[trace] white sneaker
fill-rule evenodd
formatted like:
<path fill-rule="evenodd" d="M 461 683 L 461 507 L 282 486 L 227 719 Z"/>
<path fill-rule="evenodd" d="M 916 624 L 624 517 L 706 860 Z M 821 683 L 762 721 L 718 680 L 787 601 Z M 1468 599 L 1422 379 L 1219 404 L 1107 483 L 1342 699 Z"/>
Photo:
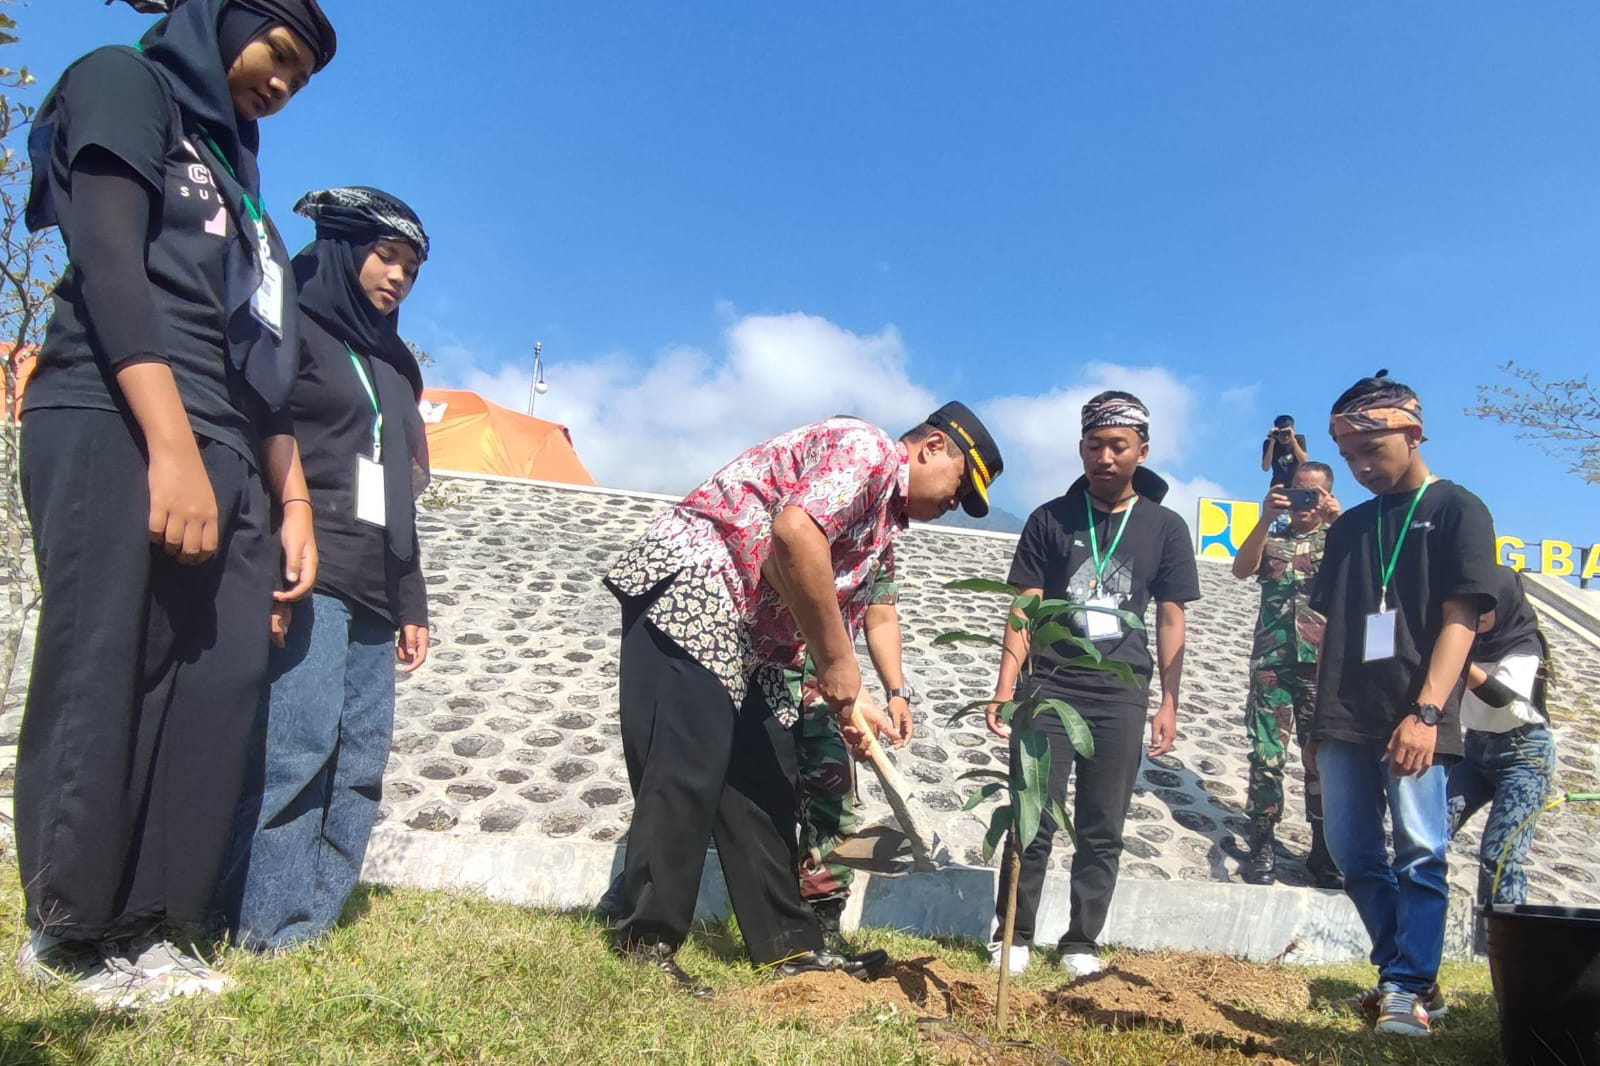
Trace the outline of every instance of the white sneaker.
<path fill-rule="evenodd" d="M 220 994 L 230 985 L 229 979 L 209 966 L 195 955 L 182 949 L 170 940 L 162 940 L 145 947 L 133 961 L 133 965 L 153 986 L 150 998 L 157 1003 L 169 998 L 209 994 Z"/>
<path fill-rule="evenodd" d="M 1071 953 L 1062 955 L 1059 965 L 1061 970 L 1076 980 L 1101 972 L 1104 967 L 1097 955 L 1090 953 Z"/>
<path fill-rule="evenodd" d="M 18 953 L 17 973 L 42 985 L 76 982 L 99 971 L 101 960 L 96 945 L 64 940 L 48 933 L 33 931 Z"/>
<path fill-rule="evenodd" d="M 1010 949 L 1009 958 L 1009 971 L 1011 975 L 1019 975 L 1026 969 L 1030 961 L 1031 949 L 1029 945 L 1013 944 Z M 998 970 L 1001 965 L 1003 943 L 997 940 L 989 943 L 990 968 Z"/>
<path fill-rule="evenodd" d="M 134 1010 L 149 1003 L 161 1002 L 170 996 L 162 993 L 162 981 L 154 981 L 141 972 L 127 959 L 111 953 L 105 953 L 98 971 L 74 983 L 74 989 L 86 997 L 102 1010 Z"/>

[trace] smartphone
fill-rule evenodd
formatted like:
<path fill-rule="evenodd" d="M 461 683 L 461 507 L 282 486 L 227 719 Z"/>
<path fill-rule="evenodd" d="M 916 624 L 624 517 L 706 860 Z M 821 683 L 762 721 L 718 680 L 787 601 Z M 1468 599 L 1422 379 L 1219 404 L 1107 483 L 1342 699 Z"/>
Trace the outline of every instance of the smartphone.
<path fill-rule="evenodd" d="M 1321 495 L 1316 489 L 1304 489 L 1286 488 L 1281 491 L 1289 499 L 1291 510 L 1311 510 L 1319 506 L 1321 501 Z"/>

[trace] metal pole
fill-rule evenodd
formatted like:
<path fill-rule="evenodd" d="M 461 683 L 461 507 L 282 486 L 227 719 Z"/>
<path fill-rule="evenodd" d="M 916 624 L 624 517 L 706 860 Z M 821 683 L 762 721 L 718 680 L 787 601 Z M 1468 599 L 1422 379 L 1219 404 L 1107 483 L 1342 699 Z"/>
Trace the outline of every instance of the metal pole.
<path fill-rule="evenodd" d="M 534 413 L 536 397 L 543 376 L 541 355 L 542 347 L 542 342 L 536 341 L 534 350 L 532 370 L 532 375 L 528 397 L 527 413 L 531 417 Z"/>

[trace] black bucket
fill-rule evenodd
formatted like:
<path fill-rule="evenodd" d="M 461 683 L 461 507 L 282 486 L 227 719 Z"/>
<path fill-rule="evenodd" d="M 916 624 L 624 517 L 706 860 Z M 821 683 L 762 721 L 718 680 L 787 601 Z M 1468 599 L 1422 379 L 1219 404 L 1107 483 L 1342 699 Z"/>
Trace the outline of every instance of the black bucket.
<path fill-rule="evenodd" d="M 1494 990 L 1499 1007 L 1502 1052 L 1507 1066 L 1600 1066 L 1600 909 L 1499 904 L 1478 909 L 1486 924 L 1487 950 Z"/>

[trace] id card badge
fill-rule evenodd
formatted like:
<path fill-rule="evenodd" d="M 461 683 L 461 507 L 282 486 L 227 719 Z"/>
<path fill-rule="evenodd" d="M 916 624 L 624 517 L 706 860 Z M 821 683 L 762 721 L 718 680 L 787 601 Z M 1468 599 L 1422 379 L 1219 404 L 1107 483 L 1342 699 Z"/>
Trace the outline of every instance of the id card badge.
<path fill-rule="evenodd" d="M 384 473 L 382 464 L 364 456 L 357 456 L 356 496 L 356 518 L 361 522 L 381 528 L 386 525 L 386 515 Z"/>
<path fill-rule="evenodd" d="M 1391 658 L 1395 655 L 1396 611 L 1389 609 L 1365 615 L 1365 629 L 1363 662 L 1371 662 Z"/>
<path fill-rule="evenodd" d="M 265 257 L 262 263 L 262 280 L 251 301 L 252 315 L 280 341 L 283 336 L 283 324 L 284 280 L 283 269 L 273 258 Z"/>
<path fill-rule="evenodd" d="M 1118 615 L 1100 611 L 1084 611 L 1086 635 L 1091 641 L 1096 641 L 1120 638 L 1122 634 L 1122 621 Z M 1105 594 L 1091 595 L 1086 601 L 1086 606 L 1113 609 L 1120 607 L 1115 597 Z"/>

